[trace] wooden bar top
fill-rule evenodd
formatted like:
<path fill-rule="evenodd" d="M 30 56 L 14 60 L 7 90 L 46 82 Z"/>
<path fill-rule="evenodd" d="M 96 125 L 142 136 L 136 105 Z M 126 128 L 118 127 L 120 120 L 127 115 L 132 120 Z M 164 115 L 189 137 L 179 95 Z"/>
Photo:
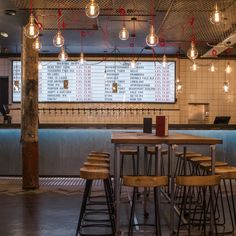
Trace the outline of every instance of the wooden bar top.
<path fill-rule="evenodd" d="M 111 142 L 113 143 L 120 144 L 193 144 L 208 145 L 221 144 L 223 143 L 221 139 L 218 139 L 209 137 L 197 136 L 188 134 L 176 133 L 170 133 L 168 136 L 164 137 L 157 136 L 154 134 L 150 134 L 138 132 L 112 132 Z"/>

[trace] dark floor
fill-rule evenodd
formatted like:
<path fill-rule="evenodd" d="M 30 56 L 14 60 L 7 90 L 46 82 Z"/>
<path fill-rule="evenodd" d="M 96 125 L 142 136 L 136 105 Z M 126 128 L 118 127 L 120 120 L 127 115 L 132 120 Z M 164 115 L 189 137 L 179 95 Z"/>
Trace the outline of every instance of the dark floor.
<path fill-rule="evenodd" d="M 33 191 L 22 191 L 21 186 L 20 179 L 14 179 L 0 178 L 0 236 L 71 236 L 75 234 L 80 208 L 81 200 L 83 189 L 83 182 L 79 181 L 65 179 L 62 181 L 59 179 L 51 181 L 41 180 L 41 186 L 39 190 Z M 129 204 L 130 192 L 123 188 L 122 195 L 122 206 L 121 210 L 122 214 L 121 225 L 122 225 L 123 235 L 126 235 L 129 212 Z M 168 204 L 162 203 L 161 216 L 163 236 L 169 235 L 168 222 L 169 213 Z M 148 228 L 146 234 L 142 231 L 139 233 L 135 232 L 134 235 L 137 236 L 141 235 L 146 236 L 154 235 Z M 138 220 L 143 221 L 143 212 L 140 206 L 137 214 Z M 149 219 L 153 220 L 153 208 L 150 204 L 147 211 L 151 213 Z M 96 187 L 99 189 L 99 182 Z"/>

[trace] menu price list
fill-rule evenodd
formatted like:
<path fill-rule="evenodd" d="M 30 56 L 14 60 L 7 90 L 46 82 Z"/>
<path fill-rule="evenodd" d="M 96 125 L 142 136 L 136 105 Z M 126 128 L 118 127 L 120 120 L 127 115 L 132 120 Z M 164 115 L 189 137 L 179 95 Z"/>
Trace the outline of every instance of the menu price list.
<path fill-rule="evenodd" d="M 39 72 L 39 101 L 42 102 L 150 102 L 171 103 L 175 102 L 175 62 L 168 62 L 164 69 L 161 63 L 150 61 L 138 61 L 135 68 L 129 68 L 129 61 L 106 61 L 102 62 L 96 61 L 90 61 L 83 65 L 76 61 L 58 62 L 60 61 L 41 61 L 42 68 Z M 20 102 L 21 98 L 21 61 L 13 61 L 13 102 Z M 114 83 L 117 84 L 117 92 L 113 94 L 112 87 Z"/>

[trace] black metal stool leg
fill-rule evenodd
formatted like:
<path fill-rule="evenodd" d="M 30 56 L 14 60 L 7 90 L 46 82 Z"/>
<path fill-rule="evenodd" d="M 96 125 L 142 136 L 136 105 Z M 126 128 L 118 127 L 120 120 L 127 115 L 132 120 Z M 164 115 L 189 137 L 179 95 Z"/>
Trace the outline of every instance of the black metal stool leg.
<path fill-rule="evenodd" d="M 81 207 L 80 214 L 77 226 L 76 232 L 76 236 L 77 236 L 80 230 L 81 225 L 83 217 L 84 214 L 86 209 L 86 205 L 90 192 L 91 192 L 92 180 L 86 180 L 85 190 L 84 191 L 82 203 Z"/>
<path fill-rule="evenodd" d="M 136 187 L 134 187 L 133 191 L 133 195 L 132 202 L 131 211 L 129 223 L 129 229 L 128 236 L 133 236 L 133 221 L 134 217 L 135 207 L 137 196 L 138 188 Z"/>

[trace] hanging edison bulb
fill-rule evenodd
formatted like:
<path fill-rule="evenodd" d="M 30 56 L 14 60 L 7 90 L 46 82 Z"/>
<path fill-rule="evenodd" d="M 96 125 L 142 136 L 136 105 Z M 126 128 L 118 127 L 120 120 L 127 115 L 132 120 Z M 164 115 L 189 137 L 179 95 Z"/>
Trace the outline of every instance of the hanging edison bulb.
<path fill-rule="evenodd" d="M 223 89 L 225 93 L 228 93 L 229 91 L 229 82 L 227 81 L 225 81 L 223 85 Z"/>
<path fill-rule="evenodd" d="M 34 50 L 39 51 L 42 49 L 42 44 L 40 40 L 39 41 L 39 37 L 37 37 L 33 43 L 32 46 Z"/>
<path fill-rule="evenodd" d="M 122 40 L 127 40 L 129 37 L 129 33 L 125 26 L 123 26 L 119 33 L 119 38 Z"/>
<path fill-rule="evenodd" d="M 190 70 L 193 71 L 198 71 L 196 70 L 200 67 L 196 64 L 195 60 L 191 66 L 190 65 Z"/>
<path fill-rule="evenodd" d="M 162 65 L 164 69 L 167 65 L 167 58 L 165 54 L 164 53 L 162 60 Z"/>
<path fill-rule="evenodd" d="M 159 41 L 158 37 L 155 33 L 155 30 L 153 25 L 150 25 L 150 31 L 148 35 L 146 37 L 146 44 L 151 47 L 155 47 L 158 43 Z"/>
<path fill-rule="evenodd" d="M 58 56 L 58 59 L 61 61 L 67 61 L 68 60 L 68 56 L 67 52 L 66 52 L 64 47 L 61 47 L 61 50 Z"/>
<path fill-rule="evenodd" d="M 117 82 L 113 82 L 112 85 L 112 91 L 113 93 L 117 93 L 118 91 L 118 86 Z"/>
<path fill-rule="evenodd" d="M 224 15 L 223 14 L 219 9 L 217 5 L 216 3 L 214 11 L 211 13 L 210 18 L 210 22 L 213 24 L 218 25 L 223 22 L 224 18 Z"/>
<path fill-rule="evenodd" d="M 27 38 L 32 39 L 36 38 L 39 34 L 39 28 L 37 24 L 35 24 L 35 19 L 32 13 L 30 15 L 29 22 L 24 28 L 24 34 Z"/>
<path fill-rule="evenodd" d="M 42 70 L 42 64 L 40 60 L 38 63 L 38 69 L 39 71 Z"/>
<path fill-rule="evenodd" d="M 183 86 L 180 80 L 178 79 L 177 78 L 176 85 L 176 93 L 178 94 L 182 92 Z"/>
<path fill-rule="evenodd" d="M 59 30 L 56 34 L 53 39 L 53 45 L 56 47 L 62 47 L 64 44 L 64 37 L 62 35 L 61 31 Z"/>
<path fill-rule="evenodd" d="M 228 75 L 229 74 L 232 72 L 232 66 L 231 68 L 229 61 L 225 69 L 225 71 Z"/>
<path fill-rule="evenodd" d="M 133 58 L 130 63 L 130 68 L 134 69 L 135 67 L 136 69 L 136 62 Z"/>
<path fill-rule="evenodd" d="M 187 57 L 192 60 L 195 60 L 198 56 L 198 52 L 195 46 L 195 44 L 193 40 L 191 42 L 191 46 L 188 50 L 187 53 Z"/>
<path fill-rule="evenodd" d="M 90 18 L 95 18 L 99 15 L 100 11 L 99 5 L 94 1 L 96 0 L 90 0 L 90 2 L 86 5 L 85 10 L 86 15 Z"/>
<path fill-rule="evenodd" d="M 213 62 L 212 62 L 209 68 L 209 71 L 213 73 L 214 72 L 216 71 L 216 68 Z"/>
<path fill-rule="evenodd" d="M 79 61 L 81 65 L 83 65 L 85 61 L 84 55 L 83 51 L 82 53 L 81 51 Z"/>

